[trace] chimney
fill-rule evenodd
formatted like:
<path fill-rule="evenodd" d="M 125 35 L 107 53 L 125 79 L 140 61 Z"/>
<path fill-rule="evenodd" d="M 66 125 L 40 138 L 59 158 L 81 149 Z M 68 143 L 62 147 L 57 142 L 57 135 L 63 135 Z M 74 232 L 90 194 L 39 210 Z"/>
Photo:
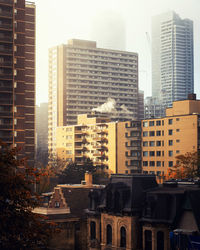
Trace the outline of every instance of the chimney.
<path fill-rule="evenodd" d="M 85 182 L 87 186 L 92 186 L 93 182 L 92 184 L 92 174 L 88 172 L 86 172 L 85 175 Z"/>
<path fill-rule="evenodd" d="M 196 100 L 196 94 L 192 93 L 188 94 L 188 100 Z"/>

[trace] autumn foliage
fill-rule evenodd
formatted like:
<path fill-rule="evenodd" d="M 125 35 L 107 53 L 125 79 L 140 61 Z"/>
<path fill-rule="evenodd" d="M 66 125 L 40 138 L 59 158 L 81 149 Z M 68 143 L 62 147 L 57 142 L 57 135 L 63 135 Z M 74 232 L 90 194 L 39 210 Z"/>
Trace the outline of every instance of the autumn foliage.
<path fill-rule="evenodd" d="M 11 149 L 1 143 L 0 158 L 0 249 L 38 249 L 45 248 L 52 233 L 52 225 L 48 224 L 45 218 L 32 212 L 35 207 L 39 205 L 39 197 L 33 191 L 34 184 L 39 180 L 41 173 L 36 169 L 27 166 L 25 159 L 17 160 L 17 149 Z"/>
<path fill-rule="evenodd" d="M 200 177 L 200 157 L 198 153 L 196 152 L 187 152 L 186 154 L 177 156 L 176 159 L 176 163 L 173 167 L 169 169 L 167 174 L 166 179 L 172 179 L 170 178 L 179 179 L 184 179 L 188 178 L 193 179 L 199 177 Z"/>

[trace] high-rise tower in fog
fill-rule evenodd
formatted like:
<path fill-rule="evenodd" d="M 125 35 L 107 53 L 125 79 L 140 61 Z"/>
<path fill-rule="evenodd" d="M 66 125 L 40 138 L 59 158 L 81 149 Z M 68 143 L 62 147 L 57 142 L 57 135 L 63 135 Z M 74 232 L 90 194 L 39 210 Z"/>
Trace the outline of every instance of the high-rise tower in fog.
<path fill-rule="evenodd" d="M 96 42 L 73 39 L 62 45 L 54 47 L 49 50 L 49 108 L 48 141 L 49 153 L 55 154 L 56 127 L 59 126 L 73 125 L 77 123 L 76 119 L 78 114 L 90 114 L 93 108 L 97 108 L 110 100 L 107 106 L 110 108 L 110 115 L 114 115 L 117 120 L 129 120 L 138 118 L 138 57 L 137 53 L 109 49 L 97 48 Z M 102 112 L 106 110 L 101 106 Z"/>
<path fill-rule="evenodd" d="M 171 11 L 166 13 L 153 17 L 152 22 L 152 96 L 161 99 L 162 103 L 166 106 L 172 106 L 172 102 L 177 100 L 186 99 L 189 93 L 193 93 L 194 89 L 193 58 L 193 21 L 186 19 L 181 19 L 175 12 Z"/>
<path fill-rule="evenodd" d="M 21 147 L 19 155 L 28 157 L 29 164 L 34 164 L 35 139 L 35 114 L 34 110 L 35 100 L 35 4 L 31 2 L 26 2 L 23 0 L 18 1 L 14 0 L 1 0 L 0 3 L 0 139 L 9 145 L 17 146 Z"/>

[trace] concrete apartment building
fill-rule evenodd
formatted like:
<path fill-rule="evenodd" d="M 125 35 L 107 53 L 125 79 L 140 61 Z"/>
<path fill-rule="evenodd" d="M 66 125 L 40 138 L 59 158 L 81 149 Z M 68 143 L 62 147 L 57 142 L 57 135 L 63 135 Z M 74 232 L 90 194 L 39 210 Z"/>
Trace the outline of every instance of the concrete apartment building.
<path fill-rule="evenodd" d="M 193 21 L 188 19 L 181 19 L 174 11 L 170 11 L 154 17 L 153 16 L 152 23 L 152 96 L 154 97 L 161 98 L 161 102 L 167 107 L 172 107 L 172 102 L 179 100 L 183 100 L 187 99 L 187 95 L 194 92 L 193 51 Z"/>
<path fill-rule="evenodd" d="M 62 126 L 57 128 L 56 143 L 56 150 L 58 158 L 64 161 L 73 161 L 80 165 L 84 164 L 84 161 L 88 158 L 92 160 L 94 165 L 99 166 L 104 166 L 112 173 L 136 173 L 141 172 L 141 122 L 137 121 L 117 122 L 111 122 L 109 118 L 101 116 L 102 117 L 97 117 L 90 115 L 83 114 L 78 116 L 78 121 L 77 125 L 69 126 Z"/>
<path fill-rule="evenodd" d="M 192 94 L 194 95 L 189 95 L 189 100 L 179 101 L 173 102 L 173 107 L 166 109 L 166 116 L 161 118 L 142 120 L 142 163 L 143 173 L 147 173 L 154 174 L 158 175 L 167 174 L 168 170 L 176 164 L 176 156 L 189 152 L 198 151 L 200 147 L 200 104 L 200 100 L 196 100 L 196 95 Z"/>
<path fill-rule="evenodd" d="M 138 55 L 135 53 L 108 49 L 97 48 L 96 42 L 73 39 L 62 45 L 54 47 L 49 50 L 49 104 L 48 145 L 50 158 L 56 156 L 56 127 L 60 126 L 75 125 L 77 122 L 76 117 L 80 114 L 89 114 L 94 109 L 107 102 L 108 98 L 112 99 L 115 105 L 111 112 L 114 120 L 130 120 L 138 118 Z"/>
<path fill-rule="evenodd" d="M 0 3 L 0 139 L 9 145 L 18 146 L 22 148 L 19 154 L 22 157 L 26 156 L 29 160 L 29 164 L 33 164 L 34 160 L 35 138 L 35 113 L 34 109 L 35 101 L 35 4 L 30 2 L 26 2 L 23 0 L 13 1 L 15 0 L 1 0 Z"/>

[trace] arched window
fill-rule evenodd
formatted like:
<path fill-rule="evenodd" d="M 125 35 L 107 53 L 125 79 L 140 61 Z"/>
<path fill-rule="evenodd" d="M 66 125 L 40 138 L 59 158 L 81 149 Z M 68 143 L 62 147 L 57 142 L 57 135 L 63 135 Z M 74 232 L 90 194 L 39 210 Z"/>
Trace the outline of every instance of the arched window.
<path fill-rule="evenodd" d="M 152 231 L 148 230 L 145 230 L 145 250 L 152 250 Z"/>
<path fill-rule="evenodd" d="M 112 228 L 110 224 L 108 224 L 107 227 L 106 234 L 107 238 L 106 241 L 107 245 L 112 245 Z"/>
<path fill-rule="evenodd" d="M 93 221 L 91 221 L 90 224 L 90 239 L 92 240 L 96 239 L 96 223 Z"/>
<path fill-rule="evenodd" d="M 121 227 L 120 232 L 120 247 L 124 247 L 125 249 L 126 245 L 126 231 L 125 227 Z"/>
<path fill-rule="evenodd" d="M 164 250 L 164 232 L 162 231 L 158 231 L 157 234 L 157 250 Z"/>

